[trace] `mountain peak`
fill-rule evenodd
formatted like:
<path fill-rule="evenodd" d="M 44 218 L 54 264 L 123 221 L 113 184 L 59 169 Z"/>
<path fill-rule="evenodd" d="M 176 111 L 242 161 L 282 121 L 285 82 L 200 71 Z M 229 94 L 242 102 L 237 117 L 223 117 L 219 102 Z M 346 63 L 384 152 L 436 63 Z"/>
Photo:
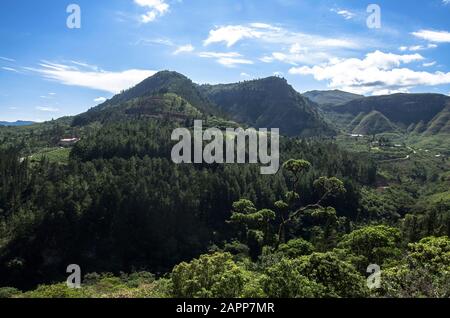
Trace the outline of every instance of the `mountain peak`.
<path fill-rule="evenodd" d="M 178 72 L 174 71 L 167 70 L 163 70 L 158 72 L 146 79 L 147 80 L 153 78 L 157 78 L 178 79 L 183 79 L 190 80 L 186 76 Z"/>

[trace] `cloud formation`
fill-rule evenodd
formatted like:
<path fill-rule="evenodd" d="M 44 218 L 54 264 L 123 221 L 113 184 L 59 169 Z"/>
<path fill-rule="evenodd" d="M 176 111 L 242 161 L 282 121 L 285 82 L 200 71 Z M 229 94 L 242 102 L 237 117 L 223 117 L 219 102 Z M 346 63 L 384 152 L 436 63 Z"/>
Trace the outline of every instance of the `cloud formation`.
<path fill-rule="evenodd" d="M 235 67 L 240 64 L 254 64 L 254 62 L 250 60 L 246 59 L 240 54 L 236 52 L 229 52 L 225 53 L 215 52 L 201 52 L 200 51 L 199 56 L 203 58 L 211 58 L 216 59 L 217 62 L 222 65 L 226 67 Z"/>
<path fill-rule="evenodd" d="M 349 20 L 356 16 L 356 15 L 348 10 L 342 9 L 339 10 L 333 9 L 331 11 L 336 13 L 337 14 L 341 16 L 346 20 Z"/>
<path fill-rule="evenodd" d="M 427 30 L 423 29 L 412 33 L 414 36 L 431 42 L 440 43 L 450 43 L 450 32 L 445 31 L 441 31 Z"/>
<path fill-rule="evenodd" d="M 19 73 L 19 71 L 17 69 L 9 67 L 2 67 L 3 70 L 12 72 Z"/>
<path fill-rule="evenodd" d="M 146 23 L 153 22 L 157 17 L 165 15 L 169 10 L 170 6 L 166 2 L 165 0 L 134 0 L 134 2 L 138 5 L 142 7 L 144 7 L 149 10 L 145 13 L 146 14 L 141 15 L 141 21 L 142 23 Z"/>
<path fill-rule="evenodd" d="M 152 70 L 132 69 L 119 72 L 104 71 L 97 67 L 89 65 L 85 66 L 81 66 L 82 63 L 72 63 L 69 65 L 44 61 L 39 64 L 40 68 L 26 68 L 27 70 L 39 73 L 45 78 L 59 82 L 63 85 L 84 87 L 109 92 L 115 94 L 121 91 L 129 88 L 137 84 L 143 80 L 155 74 L 156 72 Z"/>
<path fill-rule="evenodd" d="M 196 49 L 190 44 L 186 44 L 188 45 L 183 45 L 178 47 L 173 53 L 174 55 L 178 55 L 182 53 L 189 53 L 194 51 Z"/>
<path fill-rule="evenodd" d="M 300 42 L 304 47 L 325 48 L 358 48 L 359 44 L 350 39 L 336 38 L 332 38 L 290 31 L 286 29 L 268 24 L 262 23 L 252 23 L 247 25 L 230 25 L 218 27 L 212 30 L 210 30 L 208 38 L 204 41 L 204 45 L 207 46 L 216 43 L 224 43 L 227 47 L 231 47 L 242 40 L 251 39 L 274 44 L 280 44 L 293 45 Z"/>
<path fill-rule="evenodd" d="M 437 64 L 436 61 L 432 61 L 434 62 L 425 63 L 421 64 L 425 67 L 429 67 L 433 66 Z"/>
<path fill-rule="evenodd" d="M 108 99 L 104 97 L 99 97 L 97 98 L 96 99 L 95 97 L 94 102 L 98 103 L 102 103 L 106 101 Z"/>
<path fill-rule="evenodd" d="M 15 62 L 15 60 L 13 59 L 1 56 L 0 55 L 0 60 L 6 61 L 9 62 Z"/>
<path fill-rule="evenodd" d="M 299 44 L 295 42 L 287 51 L 283 52 L 277 51 L 270 54 L 262 56 L 259 60 L 265 63 L 271 63 L 276 61 L 294 65 L 297 65 L 301 63 L 306 64 L 315 64 L 329 60 L 332 56 L 325 52 L 311 50 L 308 48 L 303 47 Z"/>
<path fill-rule="evenodd" d="M 328 81 L 329 88 L 336 88 L 359 94 L 371 94 L 375 95 L 396 93 L 397 92 L 407 92 L 412 88 L 420 85 L 427 86 L 432 86 L 450 83 L 450 73 L 437 72 L 433 73 L 421 71 L 416 71 L 400 66 L 416 62 L 423 61 L 424 57 L 419 54 L 405 55 L 400 55 L 376 51 L 366 55 L 364 59 L 351 58 L 347 59 L 333 59 L 326 63 L 312 67 L 304 66 L 291 68 L 289 74 L 306 75 L 312 75 L 317 81 Z"/>
<path fill-rule="evenodd" d="M 439 47 L 435 44 L 429 44 L 425 46 L 421 45 L 409 46 L 403 46 L 399 48 L 401 52 L 402 51 L 421 51 L 429 49 L 433 49 Z"/>

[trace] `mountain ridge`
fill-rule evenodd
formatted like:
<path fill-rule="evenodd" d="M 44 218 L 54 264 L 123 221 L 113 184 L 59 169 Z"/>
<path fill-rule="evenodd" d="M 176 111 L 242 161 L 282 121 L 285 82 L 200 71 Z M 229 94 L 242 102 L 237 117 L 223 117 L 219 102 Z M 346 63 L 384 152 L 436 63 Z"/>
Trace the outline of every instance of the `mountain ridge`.
<path fill-rule="evenodd" d="M 216 117 L 226 121 L 232 120 L 256 128 L 280 128 L 281 134 L 306 137 L 315 136 L 328 136 L 335 135 L 336 131 L 323 119 L 317 110 L 317 106 L 302 96 L 289 85 L 286 80 L 276 77 L 272 77 L 251 81 L 227 84 L 211 85 L 199 85 L 180 73 L 168 71 L 162 71 L 146 79 L 140 83 L 82 114 L 74 117 L 73 125 L 77 126 L 84 125 L 96 121 L 108 120 L 108 117 L 117 119 L 127 114 L 124 110 L 128 108 L 127 103 L 133 103 L 147 109 L 153 109 L 157 106 L 152 105 L 158 97 L 162 97 L 166 94 L 174 94 L 199 111 L 203 117 Z M 143 113 L 135 108 L 134 115 Z M 225 102 L 219 95 L 223 97 L 226 95 Z"/>
<path fill-rule="evenodd" d="M 361 98 L 365 98 L 365 96 L 351 93 L 340 90 L 324 90 L 326 91 L 318 90 L 309 91 L 301 94 L 313 102 L 318 104 L 323 107 L 331 107 L 349 102 L 353 100 Z"/>
<path fill-rule="evenodd" d="M 339 113 L 349 113 L 357 116 L 360 112 L 369 113 L 373 111 L 377 111 L 381 113 L 394 123 L 400 123 L 406 126 L 406 127 L 413 123 L 416 123 L 422 120 L 427 123 L 429 122 L 450 103 L 450 97 L 444 95 L 428 93 L 429 94 L 408 94 L 401 93 L 397 94 L 366 97 L 361 99 L 357 99 L 341 105 L 336 106 L 333 110 Z"/>
<path fill-rule="evenodd" d="M 223 111 L 231 116 L 233 120 L 240 122 L 244 122 L 256 128 L 273 127 L 279 127 L 282 134 L 293 136 L 301 136 L 305 137 L 316 136 L 328 136 L 335 135 L 336 131 L 324 119 L 317 110 L 317 106 L 304 97 L 299 93 L 288 83 L 286 79 L 273 76 L 266 78 L 229 84 L 207 85 L 202 85 L 201 88 L 205 95 L 217 105 Z"/>

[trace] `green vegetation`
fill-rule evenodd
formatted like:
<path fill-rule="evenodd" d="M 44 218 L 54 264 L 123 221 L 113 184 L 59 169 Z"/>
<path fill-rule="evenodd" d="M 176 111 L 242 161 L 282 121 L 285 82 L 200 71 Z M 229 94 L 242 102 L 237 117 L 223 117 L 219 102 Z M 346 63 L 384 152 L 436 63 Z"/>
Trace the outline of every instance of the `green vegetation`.
<path fill-rule="evenodd" d="M 51 148 L 45 149 L 45 148 L 29 157 L 29 160 L 34 163 L 35 163 L 39 162 L 45 158 L 50 162 L 55 163 L 67 164 L 68 163 L 71 150 L 70 148 L 65 148 L 59 147 L 61 148 Z"/>
<path fill-rule="evenodd" d="M 393 124 L 382 114 L 376 111 L 372 111 L 372 112 L 365 116 L 357 123 L 353 122 L 357 126 L 351 131 L 355 134 L 366 135 L 371 135 L 388 132 L 392 132 L 397 129 L 394 124 Z"/>
<path fill-rule="evenodd" d="M 450 297 L 450 166 L 446 135 L 442 134 L 441 95 L 422 95 L 383 97 L 381 101 L 407 103 L 412 111 L 403 122 L 370 99 L 367 104 L 362 97 L 348 102 L 368 109 L 355 109 L 353 113 L 333 114 L 346 121 L 337 124 L 341 127 L 364 127 L 364 136 L 316 134 L 318 130 L 333 131 L 321 116 L 329 110 L 313 110 L 316 106 L 294 91 L 283 79 L 275 78 L 227 85 L 199 86 L 178 73 L 162 72 L 84 114 L 25 127 L 0 127 L 0 287 L 0 298 L 85 298 L 211 297 Z M 192 128 L 193 119 L 203 119 L 206 127 L 222 128 L 252 125 L 263 127 L 285 127 L 287 135 L 280 138 L 281 170 L 274 176 L 261 175 L 258 165 L 244 164 L 211 165 L 203 164 L 174 164 L 171 160 L 171 133 L 175 127 Z M 440 125 L 439 134 L 427 136 L 413 132 L 403 133 L 407 122 L 422 117 L 434 122 L 430 127 Z M 65 283 L 67 264 L 79 264 L 84 275 L 81 289 L 69 289 Z M 367 267 L 375 263 L 382 268 L 381 286 L 376 290 L 367 288 Z M 81 138 L 67 149 L 59 146 L 60 138 Z M 380 133 L 391 123 L 399 126 L 398 131 Z M 276 105 L 281 105 L 281 111 L 275 115 Z M 425 116 L 422 111 L 437 113 Z"/>
<path fill-rule="evenodd" d="M 359 99 L 354 100 L 334 108 L 332 110 L 341 113 L 350 113 L 356 116 L 362 112 L 367 114 L 375 110 L 381 113 L 394 123 L 400 123 L 407 127 L 413 123 L 417 123 L 421 121 L 428 123 L 439 113 L 444 110 L 450 100 L 448 96 L 436 94 L 394 94 L 385 96 L 376 96 Z"/>
<path fill-rule="evenodd" d="M 256 128 L 279 127 L 282 134 L 290 136 L 301 136 L 305 137 L 318 136 L 331 136 L 336 134 L 335 129 L 326 123 L 316 108 L 312 103 L 297 92 L 288 84 L 286 80 L 276 77 L 270 77 L 265 79 L 250 81 L 240 83 L 221 85 L 205 85 L 201 86 L 202 92 L 220 108 L 224 112 L 237 122 L 243 123 Z"/>

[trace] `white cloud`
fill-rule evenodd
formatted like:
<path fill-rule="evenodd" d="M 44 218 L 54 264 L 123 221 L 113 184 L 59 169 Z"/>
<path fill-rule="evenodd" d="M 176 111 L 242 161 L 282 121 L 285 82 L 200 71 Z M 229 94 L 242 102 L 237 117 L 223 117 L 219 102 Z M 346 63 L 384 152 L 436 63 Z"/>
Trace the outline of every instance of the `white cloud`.
<path fill-rule="evenodd" d="M 15 60 L 13 59 L 1 56 L 0 55 L 0 59 L 8 62 L 15 62 Z"/>
<path fill-rule="evenodd" d="M 352 50 L 360 48 L 358 40 L 342 38 L 327 37 L 290 31 L 284 28 L 264 23 L 253 23 L 242 25 L 230 25 L 217 27 L 210 31 L 208 38 L 204 42 L 205 46 L 223 42 L 227 47 L 231 47 L 241 41 L 248 40 L 253 41 L 261 45 L 261 48 L 265 50 L 269 47 L 278 47 L 271 52 L 265 52 L 258 60 L 265 63 L 280 62 L 295 65 L 302 63 L 310 65 L 324 62 L 328 60 L 333 56 L 345 50 Z M 369 45 L 366 40 L 365 45 Z"/>
<path fill-rule="evenodd" d="M 175 45 L 170 39 L 164 38 L 160 38 L 150 39 L 142 38 L 133 43 L 133 45 L 160 45 L 171 46 L 175 46 Z"/>
<path fill-rule="evenodd" d="M 108 99 L 104 97 L 99 97 L 97 98 L 96 99 L 95 97 L 94 102 L 98 103 L 102 103 L 106 101 Z"/>
<path fill-rule="evenodd" d="M 44 112 L 59 112 L 59 109 L 51 107 L 43 107 L 39 106 L 41 107 L 36 107 L 36 111 L 37 110 Z"/>
<path fill-rule="evenodd" d="M 254 64 L 253 61 L 246 59 L 240 54 L 236 52 L 228 52 L 224 53 L 218 52 L 201 52 L 200 51 L 199 56 L 203 58 L 214 58 L 220 64 L 227 67 L 235 67 L 240 64 Z"/>
<path fill-rule="evenodd" d="M 49 94 L 40 96 L 40 98 L 47 99 L 51 99 L 57 94 L 55 93 L 47 93 Z"/>
<path fill-rule="evenodd" d="M 3 70 L 12 72 L 19 73 L 19 71 L 14 68 L 8 67 L 2 67 Z"/>
<path fill-rule="evenodd" d="M 423 30 L 418 30 L 420 31 L 414 32 L 411 34 L 414 35 L 414 36 L 428 41 L 439 43 L 450 43 L 450 33 L 446 31 Z"/>
<path fill-rule="evenodd" d="M 302 43 L 303 46 L 311 48 L 358 48 L 359 44 L 350 39 L 336 38 L 328 38 L 320 36 L 296 32 L 292 32 L 283 28 L 261 23 L 253 23 L 246 25 L 236 25 L 220 26 L 209 32 L 208 38 L 204 41 L 204 45 L 207 46 L 216 43 L 225 43 L 227 47 L 231 47 L 242 40 L 251 39 L 274 44 L 278 44 L 293 45 L 297 43 Z"/>
<path fill-rule="evenodd" d="M 435 72 L 435 73 L 415 71 L 404 67 L 400 68 L 401 64 L 407 64 L 424 60 L 424 57 L 419 54 L 405 55 L 399 55 L 377 51 L 365 55 L 364 59 L 351 58 L 347 59 L 333 59 L 326 63 L 310 67 L 306 66 L 289 69 L 291 74 L 306 75 L 312 75 L 317 81 L 329 81 L 329 88 L 336 88 L 356 93 L 365 94 L 380 94 L 398 92 L 406 92 L 413 87 L 421 85 L 426 86 L 432 86 L 444 84 L 450 84 L 450 73 Z"/>
<path fill-rule="evenodd" d="M 297 43 L 296 43 L 291 46 L 289 50 L 285 52 L 274 52 L 268 55 L 262 56 L 259 60 L 265 63 L 271 63 L 275 61 L 286 63 L 294 65 L 298 65 L 299 63 L 312 64 L 323 62 L 328 60 L 332 57 L 327 53 L 319 51 L 310 51 L 309 49 L 302 47 Z"/>
<path fill-rule="evenodd" d="M 183 53 L 189 53 L 194 51 L 196 49 L 191 44 L 187 44 L 187 45 L 180 46 L 172 53 L 175 55 L 177 55 Z"/>
<path fill-rule="evenodd" d="M 239 25 L 231 25 L 225 26 L 210 31 L 208 39 L 205 40 L 204 43 L 205 46 L 209 45 L 213 43 L 225 42 L 229 48 L 239 41 L 247 38 L 249 39 L 260 38 L 264 35 L 262 32 L 257 30 L 257 28 L 253 28 Z"/>
<path fill-rule="evenodd" d="M 141 15 L 141 22 L 146 23 L 148 23 L 154 21 L 157 17 L 165 15 L 169 10 L 170 6 L 166 2 L 165 0 L 134 0 L 135 3 L 140 6 L 143 7 L 147 8 L 149 10 L 145 14 Z"/>
<path fill-rule="evenodd" d="M 409 46 L 401 46 L 399 49 L 399 50 L 404 52 L 405 51 L 421 51 L 429 49 L 433 49 L 439 47 L 435 44 L 431 44 L 431 43 L 425 46 L 421 45 Z"/>
<path fill-rule="evenodd" d="M 436 65 L 436 61 L 432 61 L 434 62 L 425 63 L 421 64 L 425 67 L 430 67 Z"/>
<path fill-rule="evenodd" d="M 348 20 L 352 19 L 352 18 L 356 15 L 348 10 L 343 9 L 341 10 L 331 9 L 331 11 L 336 13 L 337 14 L 341 16 L 345 19 Z"/>
<path fill-rule="evenodd" d="M 450 4 L 450 0 L 442 0 L 442 3 L 445 5 L 449 5 Z"/>
<path fill-rule="evenodd" d="M 252 76 L 247 73 L 243 72 L 241 73 L 240 74 L 241 77 L 249 78 Z"/>
<path fill-rule="evenodd" d="M 123 90 L 132 87 L 148 77 L 153 76 L 156 72 L 151 70 L 133 69 L 117 72 L 105 71 L 98 68 L 98 71 L 93 71 L 92 66 L 88 68 L 77 65 L 66 65 L 44 61 L 39 64 L 40 68 L 25 68 L 28 70 L 36 72 L 40 74 L 45 78 L 57 81 L 64 85 L 84 87 L 113 93 L 118 93 Z"/>

